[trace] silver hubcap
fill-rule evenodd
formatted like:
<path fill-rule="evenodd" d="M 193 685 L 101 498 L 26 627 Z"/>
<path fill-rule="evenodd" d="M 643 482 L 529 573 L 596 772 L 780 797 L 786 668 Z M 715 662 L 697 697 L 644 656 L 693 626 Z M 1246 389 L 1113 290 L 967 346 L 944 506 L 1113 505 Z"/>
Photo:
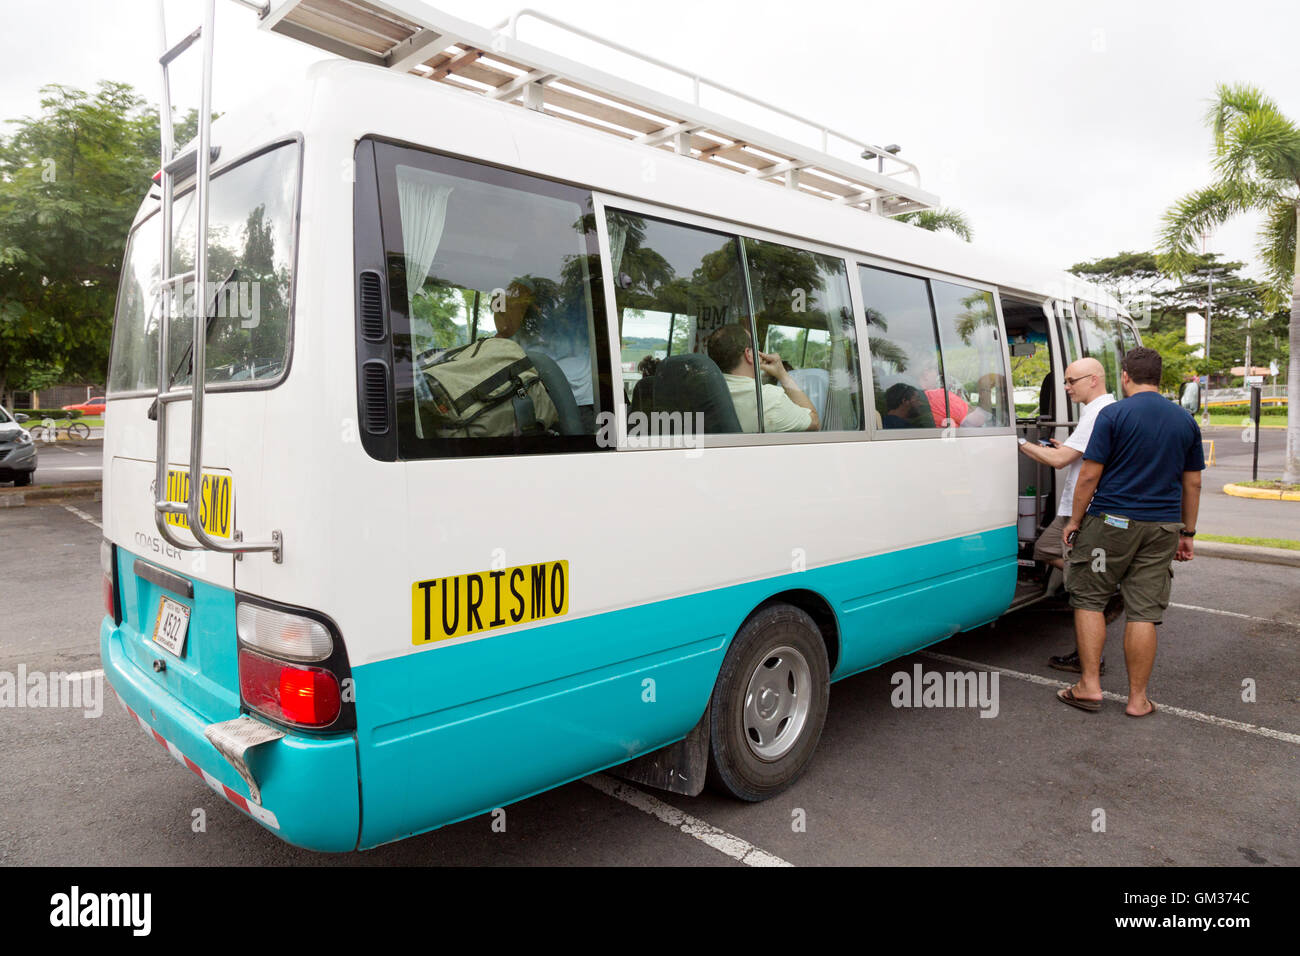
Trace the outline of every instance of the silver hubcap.
<path fill-rule="evenodd" d="M 756 667 L 748 683 L 744 700 L 743 719 L 745 736 L 752 754 L 765 761 L 775 761 L 788 752 L 799 738 L 806 723 L 811 701 L 812 681 L 810 668 L 804 656 L 791 646 L 781 646 L 771 651 Z"/>

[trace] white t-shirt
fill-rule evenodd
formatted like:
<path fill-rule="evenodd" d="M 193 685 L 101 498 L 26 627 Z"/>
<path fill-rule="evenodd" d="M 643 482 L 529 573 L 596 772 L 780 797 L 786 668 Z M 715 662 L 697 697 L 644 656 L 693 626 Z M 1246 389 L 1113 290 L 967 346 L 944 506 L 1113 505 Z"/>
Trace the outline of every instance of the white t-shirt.
<path fill-rule="evenodd" d="M 811 423 L 812 412 L 792 401 L 781 385 L 764 384 L 762 394 L 765 431 L 769 433 L 778 432 L 805 431 Z M 746 433 L 758 433 L 757 403 L 753 378 L 724 373 L 742 431 Z"/>
<path fill-rule="evenodd" d="M 1082 453 L 1086 451 L 1097 415 L 1106 406 L 1116 401 L 1110 393 L 1104 393 L 1082 407 L 1079 424 L 1062 445 L 1079 451 L 1081 456 L 1064 469 L 1065 475 L 1058 510 L 1058 515 L 1071 515 L 1073 510 L 1073 499 L 1077 480 L 1083 460 Z"/>

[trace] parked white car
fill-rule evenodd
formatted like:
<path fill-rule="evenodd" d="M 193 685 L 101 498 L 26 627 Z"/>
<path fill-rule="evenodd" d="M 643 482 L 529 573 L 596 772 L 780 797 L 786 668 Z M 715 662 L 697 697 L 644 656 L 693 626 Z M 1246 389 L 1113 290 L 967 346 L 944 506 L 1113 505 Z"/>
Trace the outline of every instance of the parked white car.
<path fill-rule="evenodd" d="M 0 406 L 0 482 L 13 481 L 16 486 L 26 486 L 31 484 L 37 464 L 37 456 L 36 447 L 29 432 L 21 426 L 27 419 L 26 415 L 13 415 L 6 409 Z"/>

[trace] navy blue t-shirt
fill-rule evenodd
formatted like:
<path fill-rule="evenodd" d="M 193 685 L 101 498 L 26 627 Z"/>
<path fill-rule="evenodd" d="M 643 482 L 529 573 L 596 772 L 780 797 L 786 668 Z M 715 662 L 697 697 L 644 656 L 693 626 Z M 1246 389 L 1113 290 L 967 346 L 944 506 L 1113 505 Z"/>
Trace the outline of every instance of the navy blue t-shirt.
<path fill-rule="evenodd" d="M 1140 392 L 1106 407 L 1098 413 L 1083 459 L 1100 463 L 1105 467 L 1087 513 L 1095 515 L 1112 514 L 1140 521 L 1177 522 L 1181 520 L 1182 476 L 1185 471 L 1199 471 L 1205 468 L 1200 430 L 1192 416 L 1179 405 L 1154 392 Z"/>

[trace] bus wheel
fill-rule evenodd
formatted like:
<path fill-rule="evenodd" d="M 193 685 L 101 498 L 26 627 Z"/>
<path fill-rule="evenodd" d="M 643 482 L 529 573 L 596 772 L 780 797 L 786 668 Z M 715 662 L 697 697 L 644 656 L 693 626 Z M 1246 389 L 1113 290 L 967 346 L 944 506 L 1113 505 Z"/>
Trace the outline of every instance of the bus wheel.
<path fill-rule="evenodd" d="M 762 608 L 743 625 L 725 656 L 711 701 L 709 780 L 713 787 L 743 800 L 760 802 L 791 786 L 809 763 L 821 734 L 828 704 L 829 668 L 825 644 L 812 617 L 792 605 L 778 604 Z"/>

